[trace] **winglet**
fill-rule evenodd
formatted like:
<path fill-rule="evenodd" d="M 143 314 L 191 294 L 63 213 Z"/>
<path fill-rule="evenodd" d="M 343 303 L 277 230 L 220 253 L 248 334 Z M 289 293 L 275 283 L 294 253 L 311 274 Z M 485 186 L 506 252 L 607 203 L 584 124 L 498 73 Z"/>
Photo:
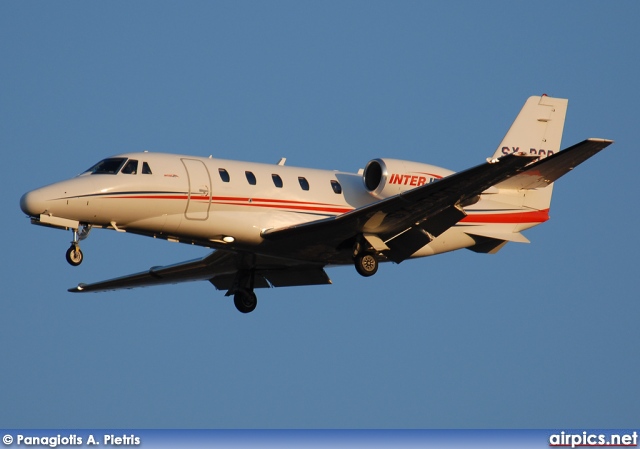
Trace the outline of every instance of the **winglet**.
<path fill-rule="evenodd" d="M 86 284 L 80 283 L 77 287 L 68 289 L 68 292 L 76 293 L 81 292 L 84 290 L 84 285 Z"/>

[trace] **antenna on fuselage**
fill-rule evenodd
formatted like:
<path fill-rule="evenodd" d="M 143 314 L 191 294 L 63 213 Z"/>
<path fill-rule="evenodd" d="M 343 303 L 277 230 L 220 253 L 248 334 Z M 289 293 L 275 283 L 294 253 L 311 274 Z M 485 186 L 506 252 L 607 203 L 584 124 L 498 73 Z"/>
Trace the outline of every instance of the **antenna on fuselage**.
<path fill-rule="evenodd" d="M 285 157 L 281 158 L 277 164 L 277 165 L 282 166 L 284 166 L 287 159 L 288 158 Z"/>

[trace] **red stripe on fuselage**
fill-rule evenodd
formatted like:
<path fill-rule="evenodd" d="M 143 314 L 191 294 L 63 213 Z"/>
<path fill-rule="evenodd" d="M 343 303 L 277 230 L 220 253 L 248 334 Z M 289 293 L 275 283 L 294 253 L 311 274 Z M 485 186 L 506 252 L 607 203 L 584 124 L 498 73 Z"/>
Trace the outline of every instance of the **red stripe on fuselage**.
<path fill-rule="evenodd" d="M 262 207 L 288 209 L 332 213 L 345 213 L 353 210 L 353 208 L 341 207 L 334 204 L 274 199 L 239 197 L 221 197 L 215 196 L 210 198 L 213 204 L 219 204 L 243 206 Z M 179 195 L 121 195 L 115 196 L 111 196 L 108 198 L 117 199 L 159 199 L 178 200 L 209 201 L 209 196 L 197 195 L 193 195 L 189 196 L 185 194 Z"/>
<path fill-rule="evenodd" d="M 544 209 L 546 210 L 510 213 L 477 213 L 468 215 L 459 222 L 464 223 L 494 223 L 498 224 L 537 223 L 541 223 L 547 221 L 549 218 L 549 209 Z"/>
<path fill-rule="evenodd" d="M 217 202 L 214 204 L 220 204 L 242 206 L 262 207 L 267 208 L 272 208 L 294 210 L 313 211 L 318 212 L 337 213 L 339 214 L 348 212 L 353 209 L 334 207 L 336 208 L 330 207 L 302 206 L 303 205 L 286 205 L 270 204 L 260 203 L 260 204 L 245 202 L 224 202 Z"/>

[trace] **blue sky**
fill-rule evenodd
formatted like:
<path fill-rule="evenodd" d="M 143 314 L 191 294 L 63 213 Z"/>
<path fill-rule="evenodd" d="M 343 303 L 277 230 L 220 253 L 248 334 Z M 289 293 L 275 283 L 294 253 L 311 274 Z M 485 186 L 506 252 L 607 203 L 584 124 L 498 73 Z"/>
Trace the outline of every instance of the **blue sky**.
<path fill-rule="evenodd" d="M 380 2 L 376 1 L 168 2 L 0 2 L 0 146 L 3 156 L 4 253 L 0 260 L 4 291 L 0 300 L 0 427 L 39 428 L 630 428 L 640 426 L 640 343 L 637 259 L 639 223 L 636 143 L 640 49 L 639 3 L 630 1 L 606 2 Z M 75 175 L 107 155 L 131 151 L 163 151 L 274 163 L 286 156 L 288 165 L 355 171 L 377 156 L 410 159 L 461 171 L 491 156 L 527 97 L 544 93 L 570 99 L 562 146 L 591 137 L 612 138 L 616 143 L 556 183 L 550 221 L 525 233 L 533 244 L 509 244 L 495 256 L 464 251 L 382 267 L 373 278 L 363 279 L 350 267 L 329 270 L 334 286 L 261 290 L 255 313 L 239 315 L 229 299 L 206 283 L 77 296 L 66 292 L 72 286 L 202 256 L 204 249 L 96 229 L 83 244 L 85 262 L 75 269 L 63 260 L 71 233 L 31 226 L 17 205 L 23 192 Z"/>

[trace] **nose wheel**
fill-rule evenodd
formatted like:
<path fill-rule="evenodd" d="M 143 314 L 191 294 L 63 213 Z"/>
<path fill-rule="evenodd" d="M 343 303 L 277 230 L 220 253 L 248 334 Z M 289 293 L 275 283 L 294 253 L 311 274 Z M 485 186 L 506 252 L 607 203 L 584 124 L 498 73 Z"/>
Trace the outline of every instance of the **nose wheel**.
<path fill-rule="evenodd" d="M 77 244 L 75 246 L 73 243 L 66 253 L 66 259 L 69 264 L 73 266 L 77 266 L 81 264 L 83 260 L 83 254 L 80 248 Z"/>

